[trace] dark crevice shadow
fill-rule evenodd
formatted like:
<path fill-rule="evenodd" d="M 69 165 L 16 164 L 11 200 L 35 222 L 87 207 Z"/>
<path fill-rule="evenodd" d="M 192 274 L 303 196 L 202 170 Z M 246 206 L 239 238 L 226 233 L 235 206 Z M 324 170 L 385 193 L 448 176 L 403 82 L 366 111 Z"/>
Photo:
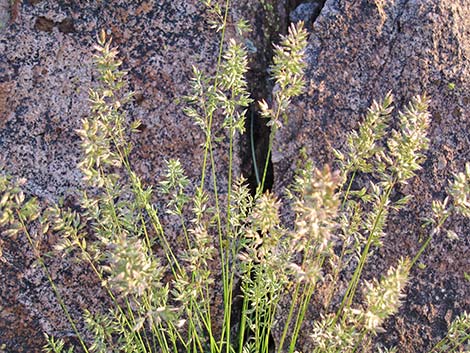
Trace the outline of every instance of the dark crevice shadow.
<path fill-rule="evenodd" d="M 245 129 L 246 133 L 240 140 L 240 153 L 242 174 L 247 178 L 247 182 L 250 188 L 251 194 L 254 195 L 263 177 L 263 173 L 265 168 L 270 136 L 270 127 L 266 125 L 269 121 L 262 117 L 260 113 L 259 100 L 264 99 L 270 103 L 273 87 L 273 83 L 269 76 L 269 68 L 273 59 L 272 41 L 269 48 L 264 48 L 258 52 L 263 53 L 256 60 L 247 76 L 249 90 L 253 93 L 252 97 L 254 101 L 249 107 L 247 112 Z M 291 23 L 291 19 L 296 17 L 288 15 L 296 11 L 302 13 L 303 9 L 298 6 L 303 6 L 309 10 L 308 19 L 310 23 L 306 23 L 306 28 L 309 29 L 313 26 L 313 22 L 318 18 L 325 4 L 326 0 L 311 1 L 291 0 L 286 0 L 285 7 L 287 16 L 285 22 L 280 24 L 278 28 L 280 28 L 286 32 Z M 264 185 L 263 192 L 272 190 L 275 180 L 273 164 L 270 155 L 267 165 L 266 177 Z M 240 286 L 235 287 L 234 298 L 238 298 L 237 303 L 234 307 L 235 311 L 241 315 L 242 302 L 250 298 L 244 298 Z M 275 341 L 271 334 L 269 341 L 269 352 L 276 352 Z M 254 335 L 248 327 L 244 333 L 244 343 Z M 267 36 L 273 41 L 277 41 L 280 33 L 271 33 Z M 306 7 L 302 4 L 311 4 Z"/>

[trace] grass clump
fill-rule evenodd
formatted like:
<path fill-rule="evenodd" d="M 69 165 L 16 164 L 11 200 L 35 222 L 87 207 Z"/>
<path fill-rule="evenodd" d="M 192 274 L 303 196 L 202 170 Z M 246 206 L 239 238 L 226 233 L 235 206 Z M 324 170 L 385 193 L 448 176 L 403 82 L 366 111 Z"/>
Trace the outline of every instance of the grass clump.
<path fill-rule="evenodd" d="M 81 197 L 81 213 L 56 206 L 43 209 L 35 198 L 27 198 L 14 181 L 4 175 L 0 179 L 0 225 L 8 236 L 25 234 L 56 295 L 57 299 L 80 343 L 80 347 L 66 347 L 63 340 L 47 336 L 44 352 L 180 352 L 223 353 L 295 352 L 306 320 L 307 310 L 319 286 L 326 286 L 322 315 L 313 325 L 309 338 L 314 352 L 362 352 L 374 350 L 372 338 L 381 331 L 385 320 L 398 311 L 412 267 L 453 211 L 469 216 L 470 167 L 456 176 L 445 201 L 435 201 L 427 225 L 431 227 L 430 235 L 413 259 L 401 259 L 379 280 L 363 280 L 363 272 L 372 251 L 382 243 L 390 213 L 407 206 L 411 196 L 390 200 L 394 188 L 409 181 L 420 170 L 429 142 L 427 131 L 430 121 L 427 98 L 418 96 L 398 115 L 399 127 L 390 129 L 393 113 L 393 96 L 389 93 L 381 102 L 374 102 L 357 132 L 350 132 L 345 152 L 336 151 L 338 171 L 326 166 L 320 169 L 308 160 L 298 172 L 285 200 L 264 190 L 267 166 L 257 176 L 259 184 L 253 195 L 242 177 L 232 175 L 236 135 L 244 132 L 246 110 L 251 101 L 245 76 L 248 66 L 246 50 L 235 40 L 230 40 L 223 51 L 228 8 L 215 7 L 206 1 L 211 10 L 213 25 L 222 35 L 215 76 L 208 77 L 195 67 L 186 113 L 205 134 L 200 181 L 192 194 L 187 191 L 191 183 L 178 160 L 169 159 L 163 180 L 155 189 L 145 185 L 133 170 L 129 157 L 133 146 L 128 141 L 128 131 L 138 131 L 139 121 L 129 122 L 122 108 L 133 96 L 126 92 L 125 72 L 121 70 L 117 50 L 103 32 L 99 35 L 95 60 L 101 81 L 99 88 L 90 91 L 91 113 L 77 132 L 82 140 L 83 156 L 79 166 L 87 186 Z M 79 330 L 48 270 L 41 244 L 44 236 L 49 233 L 61 235 L 53 250 L 60 254 L 66 253 L 80 260 L 92 269 L 110 298 L 111 306 L 106 312 L 83 312 L 86 333 Z M 258 103 L 271 128 L 268 159 L 276 133 L 286 121 L 292 98 L 301 94 L 303 89 L 304 52 L 307 42 L 307 35 L 301 23 L 292 27 L 276 49 L 271 72 L 276 85 L 272 98 Z M 214 121 L 221 115 L 228 138 L 227 193 L 221 199 L 214 154 Z M 464 314 L 451 325 L 448 336 L 438 343 L 433 352 L 451 351 L 469 340 L 468 314 Z M 160 219 L 163 211 L 178 219 L 184 249 L 175 249 L 169 241 L 170 230 L 165 229 Z M 223 299 L 222 315 L 215 318 L 213 295 L 216 282 L 220 283 Z M 286 201 L 295 216 L 293 227 L 281 222 L 280 207 Z M 287 295 L 291 306 L 281 318 L 278 308 Z M 163 210 L 156 208 L 155 194 L 169 199 Z M 237 285 L 241 288 L 243 299 L 239 309 L 235 309 Z M 360 190 L 353 187 L 358 176 L 369 181 Z M 273 347 L 272 334 L 274 327 L 280 334 L 279 342 Z M 212 191 L 207 189 L 210 172 Z M 340 288 L 346 280 L 346 291 Z"/>

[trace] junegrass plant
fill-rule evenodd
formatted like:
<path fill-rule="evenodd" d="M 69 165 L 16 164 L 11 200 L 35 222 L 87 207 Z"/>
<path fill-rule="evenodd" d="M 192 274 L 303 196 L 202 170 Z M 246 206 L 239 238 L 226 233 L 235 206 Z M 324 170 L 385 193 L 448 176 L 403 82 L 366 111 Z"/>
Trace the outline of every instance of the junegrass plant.
<path fill-rule="evenodd" d="M 425 223 L 430 235 L 413 259 L 402 258 L 379 279 L 364 280 L 363 273 L 372 251 L 381 245 L 386 233 L 389 214 L 406 206 L 412 195 L 396 200 L 390 199 L 394 189 L 412 179 L 421 168 L 429 142 L 427 131 L 430 121 L 427 96 L 416 96 L 398 115 L 394 114 L 392 93 L 372 104 L 358 130 L 350 133 L 344 151 L 336 150 L 337 167 L 317 168 L 311 160 L 306 160 L 285 197 L 264 190 L 268 163 L 258 174 L 259 185 L 253 193 L 244 178 L 233 174 L 234 150 L 238 135 L 244 132 L 246 111 L 252 102 L 245 77 L 248 67 L 247 52 L 238 39 L 225 40 L 229 3 L 221 7 L 206 0 L 211 25 L 222 37 L 214 75 L 210 76 L 195 68 L 185 112 L 204 133 L 203 160 L 199 182 L 189 180 L 180 161 L 169 158 L 163 180 L 156 186 L 145 185 L 131 166 L 129 132 L 139 133 L 139 121 L 129 121 L 123 108 L 133 97 L 126 90 L 126 72 L 122 70 L 117 50 L 103 30 L 97 39 L 95 61 L 101 84 L 90 92 L 91 113 L 77 132 L 82 142 L 82 159 L 78 166 L 86 186 L 82 193 L 79 212 L 55 205 L 44 207 L 34 198 L 26 197 L 21 188 L 22 180 L 0 177 L 0 224 L 3 234 L 13 237 L 22 234 L 26 236 L 81 346 L 67 347 L 62 339 L 46 335 L 45 352 L 163 352 L 238 353 L 299 352 L 298 342 L 312 298 L 320 286 L 326 288 L 321 316 L 314 322 L 308 340 L 313 352 L 374 352 L 373 337 L 382 330 L 386 319 L 398 311 L 413 266 L 434 237 L 445 227 L 445 220 L 455 211 L 470 217 L 470 163 L 464 173 L 457 174 L 446 199 L 434 201 L 431 214 Z M 275 48 L 271 72 L 275 85 L 273 96 L 259 102 L 260 112 L 271 128 L 267 161 L 277 132 L 287 121 L 288 108 L 292 100 L 303 92 L 307 34 L 301 23 L 290 27 L 288 33 Z M 77 258 L 94 272 L 110 300 L 111 306 L 101 312 L 83 311 L 85 331 L 79 329 L 49 272 L 42 242 L 48 232 L 60 235 L 52 253 Z M 439 342 L 431 352 L 451 352 L 470 339 L 470 319 L 465 312 L 453 322 L 446 337 Z M 221 118 L 228 140 L 227 190 L 220 189 L 216 169 L 214 124 Z M 165 229 L 161 217 L 165 213 L 178 220 L 184 249 L 175 249 L 169 239 L 172 230 Z M 287 226 L 281 221 L 280 208 L 283 203 L 288 205 L 294 216 L 293 226 Z M 214 311 L 213 292 L 217 285 L 223 292 L 223 307 Z M 237 308 L 234 295 L 239 286 L 243 299 Z M 156 207 L 156 197 L 169 200 L 163 209 Z M 240 34 L 248 29 L 246 22 L 236 24 Z M 289 297 L 290 307 L 280 311 L 282 301 Z M 273 348 L 272 339 L 274 328 L 280 338 Z M 362 180 L 360 189 L 354 188 L 354 180 Z"/>

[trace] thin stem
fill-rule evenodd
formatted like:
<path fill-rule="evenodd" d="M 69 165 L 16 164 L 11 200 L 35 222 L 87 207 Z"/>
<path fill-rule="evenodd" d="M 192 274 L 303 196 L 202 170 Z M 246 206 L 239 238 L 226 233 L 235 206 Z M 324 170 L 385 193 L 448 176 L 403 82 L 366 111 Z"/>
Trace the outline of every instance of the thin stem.
<path fill-rule="evenodd" d="M 292 320 L 294 309 L 299 298 L 299 295 L 301 284 L 300 282 L 297 282 L 291 303 L 288 315 L 284 324 L 284 327 L 281 338 L 279 342 L 278 353 L 281 353 L 283 348 L 286 337 L 288 332 L 289 326 Z"/>
<path fill-rule="evenodd" d="M 216 71 L 214 83 L 214 90 L 216 90 L 218 86 L 219 74 L 221 64 L 223 55 L 223 44 L 225 40 L 225 34 L 229 8 L 230 4 L 230 0 L 226 0 L 225 9 L 222 27 L 221 32 L 221 36 L 218 55 L 216 67 Z M 202 170 L 200 189 L 204 189 L 205 175 L 205 171 L 207 163 L 207 156 L 210 148 L 212 148 L 210 143 L 211 139 L 211 135 L 213 119 L 213 112 L 210 113 L 209 118 L 208 127 L 206 133 L 206 147 L 204 152 L 204 156 Z"/>
<path fill-rule="evenodd" d="M 58 301 L 60 306 L 71 326 L 78 339 L 81 346 L 86 353 L 90 353 L 88 349 L 83 338 L 75 324 L 75 323 L 70 314 L 61 295 L 58 290 L 45 264 L 44 260 L 40 254 L 38 249 L 36 249 L 32 238 L 28 231 L 23 218 L 17 209 L 16 213 L 21 224 L 24 232 L 36 256 L 38 262 L 46 275 L 47 278 Z"/>
<path fill-rule="evenodd" d="M 228 343 L 230 339 L 230 310 L 225 310 L 230 307 L 231 303 L 228 303 L 229 296 L 228 295 L 229 290 L 227 281 L 228 273 L 228 269 L 226 265 L 222 227 L 221 228 L 220 210 L 218 196 L 217 177 L 216 173 L 215 162 L 213 153 L 212 138 L 211 134 L 213 121 L 213 110 L 207 115 L 207 109 L 205 115 L 208 120 L 206 131 L 206 138 L 201 177 L 200 190 L 204 189 L 208 156 L 210 161 L 212 172 L 215 203 L 217 227 L 218 231 L 219 249 L 222 267 L 222 278 L 224 294 L 224 319 L 225 331 L 223 328 L 220 344 L 220 348 L 222 348 L 224 343 L 224 335 L 228 336 L 226 339 Z M 223 53 L 223 47 L 230 4 L 230 0 L 226 0 L 225 5 L 225 10 L 222 23 L 221 36 L 217 61 L 215 78 L 213 86 L 214 91 L 217 89 L 219 80 L 219 74 Z M 227 343 L 227 353 L 228 353 L 230 348 Z"/>
<path fill-rule="evenodd" d="M 343 200 L 341 205 L 341 209 L 344 209 L 345 204 L 349 197 L 350 192 L 352 187 L 352 184 L 356 176 L 357 170 L 354 170 L 347 187 L 347 189 L 344 195 Z"/>
<path fill-rule="evenodd" d="M 334 268 L 332 284 L 327 295 L 327 298 L 325 302 L 325 309 L 327 313 L 332 299 L 338 283 L 339 275 L 343 268 L 343 259 L 345 255 L 347 247 L 345 241 L 343 241 L 339 258 L 337 264 Z M 345 193 L 343 199 L 340 209 L 343 210 L 346 203 L 349 197 L 350 192 L 352 187 L 353 179 L 354 181 L 357 171 L 358 170 L 354 170 L 352 175 L 350 179 Z"/>
<path fill-rule="evenodd" d="M 396 179 L 393 180 L 389 186 L 384 197 L 383 197 L 379 206 L 379 211 L 375 219 L 366 244 L 360 258 L 359 263 L 355 270 L 352 278 L 349 284 L 344 297 L 337 312 L 332 325 L 336 324 L 336 323 L 342 312 L 345 306 L 350 306 L 355 295 L 356 289 L 366 261 L 368 254 L 376 233 L 379 222 L 383 213 L 385 209 L 386 202 L 388 201 L 390 194 L 396 182 Z M 343 316 L 343 321 L 345 318 Z"/>
<path fill-rule="evenodd" d="M 246 297 L 247 296 L 243 296 L 243 300 L 241 314 L 241 320 L 239 324 L 239 328 L 238 349 L 238 353 L 242 353 L 243 349 L 244 342 L 244 338 L 246 326 L 246 322 L 248 305 L 249 301 Z"/>
<path fill-rule="evenodd" d="M 265 167 L 264 165 L 263 176 L 261 182 L 262 183 L 258 186 L 257 193 L 261 194 L 264 190 L 265 182 L 268 168 L 271 156 L 273 141 L 274 143 L 274 138 L 277 131 L 277 124 L 276 124 L 279 119 L 281 112 L 281 106 L 279 103 L 276 113 L 274 117 L 270 117 L 273 123 L 271 126 L 271 131 L 269 137 L 268 150 L 266 154 Z"/>
<path fill-rule="evenodd" d="M 434 235 L 434 230 L 428 237 L 424 243 L 421 247 L 418 252 L 413 259 L 410 264 L 410 268 L 414 267 L 413 266 L 420 257 L 427 247 L 432 239 Z M 448 215 L 447 215 L 440 218 L 438 223 L 435 229 L 440 229 L 448 217 Z"/>
<path fill-rule="evenodd" d="M 95 273 L 103 287 L 104 287 L 112 301 L 115 307 L 123 317 L 128 328 L 132 331 L 133 327 L 132 323 L 129 321 L 128 317 L 124 312 L 122 308 L 117 301 L 116 297 L 112 292 L 107 281 L 105 281 L 102 275 L 97 268 L 91 258 L 90 255 L 83 246 L 82 242 L 77 241 L 76 243 L 82 253 L 85 257 L 87 262 Z M 142 338 L 139 331 L 137 334 L 142 343 Z"/>
<path fill-rule="evenodd" d="M 254 108 L 250 109 L 250 142 L 252 159 L 253 167 L 255 175 L 257 185 L 261 184 L 257 162 L 257 161 L 254 138 L 254 119 L 255 121 L 254 112 Z"/>
<path fill-rule="evenodd" d="M 289 349 L 290 353 L 294 352 L 295 348 L 302 324 L 304 320 L 311 298 L 315 292 L 316 284 L 316 280 L 308 285 L 307 290 L 304 290 L 302 293 L 301 307 L 297 314 L 294 329 Z M 315 261 L 318 264 L 318 268 L 322 268 L 326 257 L 319 253 Z"/>
<path fill-rule="evenodd" d="M 416 262 L 417 261 L 428 246 L 433 237 L 433 236 L 431 233 L 421 247 L 417 253 L 414 257 L 410 264 L 410 268 L 412 268 Z"/>
<path fill-rule="evenodd" d="M 266 158 L 261 183 L 262 184 L 258 185 L 257 193 L 260 194 L 264 191 L 265 184 L 267 173 L 268 168 L 271 156 L 273 141 L 274 143 L 274 138 L 277 130 L 274 125 L 276 124 L 272 125 L 271 131 L 269 137 L 268 150 L 266 154 Z M 280 107 L 278 111 L 279 113 L 280 109 Z"/>
<path fill-rule="evenodd" d="M 277 308 L 279 307 L 279 303 L 281 299 L 281 295 L 280 293 L 276 293 L 276 298 L 271 304 L 269 308 L 269 313 L 267 323 L 267 329 L 265 339 L 265 343 L 266 353 L 268 353 L 269 349 L 269 339 L 271 336 L 271 334 L 275 318 L 276 318 Z"/>

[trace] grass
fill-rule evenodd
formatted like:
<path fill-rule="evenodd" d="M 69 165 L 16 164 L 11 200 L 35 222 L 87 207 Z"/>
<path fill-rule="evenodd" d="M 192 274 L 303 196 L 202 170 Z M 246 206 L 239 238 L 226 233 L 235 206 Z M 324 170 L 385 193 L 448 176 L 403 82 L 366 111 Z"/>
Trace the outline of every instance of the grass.
<path fill-rule="evenodd" d="M 117 50 L 103 30 L 98 37 L 95 60 L 102 84 L 90 92 L 91 113 L 77 132 L 82 141 L 82 159 L 79 165 L 86 187 L 82 192 L 80 212 L 55 206 L 44 208 L 35 198 L 26 196 L 21 190 L 21 183 L 5 175 L 0 178 L 0 226 L 6 236 L 21 234 L 26 236 L 80 344 L 67 347 L 62 339 L 46 336 L 45 352 L 165 352 L 238 353 L 297 352 L 309 305 L 320 284 L 327 289 L 320 316 L 307 336 L 314 352 L 356 352 L 377 351 L 373 339 L 388 318 L 398 311 L 412 268 L 435 236 L 444 230 L 447 219 L 454 211 L 470 217 L 470 165 L 451 182 L 448 197 L 433 202 L 428 220 L 429 236 L 413 259 L 400 259 L 378 280 L 364 281 L 363 272 L 373 249 L 382 245 L 390 212 L 407 207 L 411 194 L 393 202 L 390 197 L 397 186 L 409 182 L 421 168 L 429 142 L 427 131 L 430 121 L 427 96 L 417 96 L 399 113 L 395 115 L 392 93 L 371 105 L 359 129 L 350 133 L 344 151 L 336 151 L 337 169 L 326 166 L 318 169 L 311 160 L 305 160 L 283 199 L 264 189 L 267 167 L 258 172 L 259 187 L 252 193 L 243 177 L 233 174 L 234 146 L 237 134 L 243 133 L 248 106 L 252 102 L 245 77 L 248 67 L 246 49 L 235 39 L 225 40 L 229 2 L 222 8 L 206 0 L 212 26 L 221 36 L 215 75 L 208 76 L 195 67 L 185 112 L 204 133 L 200 182 L 189 181 L 179 160 L 169 159 L 164 179 L 156 186 L 145 185 L 133 170 L 129 157 L 132 149 L 128 136 L 130 132 L 138 133 L 139 121 L 128 121 L 123 106 L 132 99 L 132 93 L 126 92 L 126 73 L 121 70 Z M 82 312 L 86 333 L 79 330 L 48 270 L 41 244 L 44 236 L 50 233 L 60 235 L 53 251 L 57 254 L 69 254 L 93 270 L 113 305 L 104 312 Z M 293 98 L 302 94 L 304 85 L 304 54 L 308 35 L 301 24 L 290 26 L 289 32 L 275 48 L 271 73 L 276 86 L 272 96 L 258 103 L 262 114 L 271 128 L 267 161 L 277 132 L 287 121 L 287 112 Z M 228 187 L 222 199 L 215 167 L 213 125 L 221 116 L 228 140 Z M 470 317 L 465 313 L 453 322 L 446 337 L 436 344 L 432 352 L 455 352 L 470 339 Z M 175 249 L 169 241 L 170 230 L 164 228 L 160 218 L 165 212 L 178 220 L 184 249 Z M 217 280 L 223 290 L 222 318 L 214 316 L 213 290 Z M 281 223 L 280 210 L 282 204 L 288 205 L 295 216 L 292 227 Z M 244 297 L 239 309 L 235 308 L 234 293 L 239 285 Z M 286 315 L 279 316 L 279 305 L 287 297 L 291 302 Z M 359 177 L 369 180 L 362 189 L 354 189 L 354 180 Z M 156 208 L 156 197 L 169 200 L 163 209 Z M 272 329 L 280 333 L 280 340 L 273 346 Z M 400 122 L 395 130 L 389 126 L 394 118 Z M 246 22 L 240 22 L 240 33 L 247 29 Z M 346 291 L 341 291 L 340 285 L 345 279 Z M 213 192 L 207 191 L 211 179 Z"/>

